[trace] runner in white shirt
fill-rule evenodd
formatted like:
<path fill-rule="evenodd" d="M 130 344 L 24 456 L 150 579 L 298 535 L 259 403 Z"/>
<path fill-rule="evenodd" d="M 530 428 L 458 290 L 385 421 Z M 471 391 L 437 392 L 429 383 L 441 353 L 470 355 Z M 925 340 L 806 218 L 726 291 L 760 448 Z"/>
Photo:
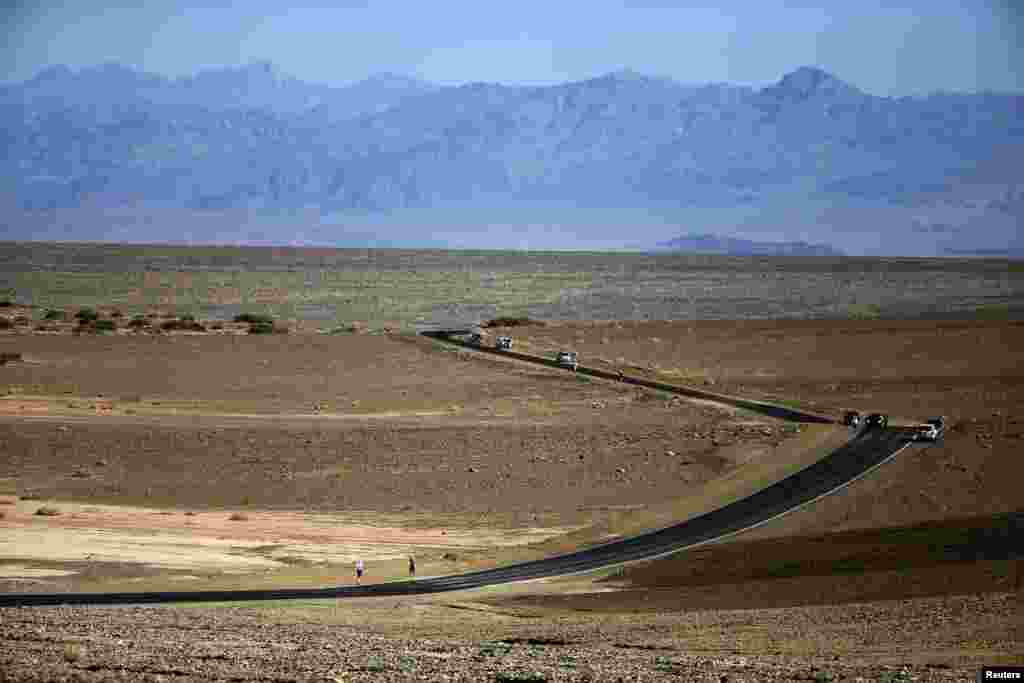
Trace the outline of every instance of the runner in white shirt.
<path fill-rule="evenodd" d="M 361 579 L 363 575 L 365 567 L 362 559 L 358 559 L 355 564 L 356 578 L 357 584 L 361 583 Z"/>

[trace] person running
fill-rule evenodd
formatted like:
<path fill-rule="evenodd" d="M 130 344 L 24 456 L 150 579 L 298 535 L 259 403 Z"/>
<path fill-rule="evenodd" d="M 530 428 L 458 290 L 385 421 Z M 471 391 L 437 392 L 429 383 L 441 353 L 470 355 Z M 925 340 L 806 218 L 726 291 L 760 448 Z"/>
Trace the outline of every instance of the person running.
<path fill-rule="evenodd" d="M 358 559 L 355 564 L 356 580 L 357 584 L 361 584 L 361 579 L 364 573 L 365 568 L 364 563 L 362 559 Z"/>
<path fill-rule="evenodd" d="M 410 577 L 414 577 L 416 573 L 416 565 L 414 557 L 410 555 L 408 559 L 408 568 Z"/>

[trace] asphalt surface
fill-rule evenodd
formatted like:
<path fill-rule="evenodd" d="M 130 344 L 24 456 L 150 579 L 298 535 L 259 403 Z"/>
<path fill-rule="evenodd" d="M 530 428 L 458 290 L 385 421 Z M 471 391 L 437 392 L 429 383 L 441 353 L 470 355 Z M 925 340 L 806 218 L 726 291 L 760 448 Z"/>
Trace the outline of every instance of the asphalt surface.
<path fill-rule="evenodd" d="M 580 375 L 586 375 L 689 397 L 712 401 L 744 409 L 775 418 L 794 422 L 815 423 L 835 423 L 833 418 L 802 409 L 756 400 L 733 396 L 687 386 L 676 385 L 626 374 L 621 374 L 590 366 L 579 364 L 574 372 Z M 478 352 L 491 354 L 551 367 L 568 372 L 572 371 L 560 365 L 553 358 L 534 355 L 512 350 L 500 350 L 492 346 L 473 344 L 461 338 L 466 336 L 468 330 L 434 330 L 421 332 L 423 335 L 454 346 L 458 346 Z"/>
<path fill-rule="evenodd" d="M 386 583 L 318 589 L 90 593 L 26 594 L 0 594 L 0 608 L 26 606 L 147 604 L 182 602 L 212 602 L 412 595 L 452 591 L 595 570 L 633 561 L 658 557 L 699 545 L 751 528 L 810 503 L 843 487 L 889 460 L 910 444 L 908 433 L 902 430 L 860 429 L 851 440 L 818 462 L 741 500 L 674 525 L 635 536 L 548 558 L 463 574 Z"/>

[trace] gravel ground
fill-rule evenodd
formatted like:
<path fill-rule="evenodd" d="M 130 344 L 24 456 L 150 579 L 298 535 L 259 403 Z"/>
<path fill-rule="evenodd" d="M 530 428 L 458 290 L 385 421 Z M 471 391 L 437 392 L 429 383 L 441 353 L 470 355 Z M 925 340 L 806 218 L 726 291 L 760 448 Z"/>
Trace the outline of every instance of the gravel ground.
<path fill-rule="evenodd" d="M 638 681 L 684 680 L 735 683 L 742 681 L 971 681 L 983 663 L 1011 663 L 1020 649 L 1019 631 L 999 636 L 1000 625 L 1013 624 L 1016 598 L 1008 593 L 777 610 L 722 611 L 614 617 L 598 620 L 549 613 L 543 618 L 494 626 L 494 614 L 463 610 L 445 624 L 417 621 L 419 630 L 437 629 L 426 637 L 408 631 L 395 616 L 381 618 L 385 612 L 441 611 L 450 605 L 426 602 L 399 606 L 391 600 L 341 605 L 318 618 L 305 611 L 250 608 L 150 608 L 22 609 L 0 613 L 0 681 L 391 681 L 434 680 L 459 681 Z M 768 639 L 759 646 L 738 640 L 754 623 Z M 360 622 L 369 617 L 376 624 L 367 630 Z M 492 624 L 470 635 L 476 623 Z"/>

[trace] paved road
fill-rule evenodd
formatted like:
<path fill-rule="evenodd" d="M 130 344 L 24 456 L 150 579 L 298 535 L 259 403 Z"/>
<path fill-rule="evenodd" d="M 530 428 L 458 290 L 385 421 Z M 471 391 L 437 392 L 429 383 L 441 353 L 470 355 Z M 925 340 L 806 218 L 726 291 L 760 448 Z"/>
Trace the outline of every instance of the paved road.
<path fill-rule="evenodd" d="M 580 364 L 575 371 L 578 375 L 586 375 L 699 399 L 707 400 L 744 409 L 775 418 L 794 422 L 817 423 L 835 423 L 834 419 L 828 416 L 814 413 L 804 409 L 785 406 L 764 401 L 733 396 L 687 386 L 681 386 L 629 375 L 623 375 L 596 367 Z M 499 350 L 492 346 L 471 344 L 463 339 L 467 330 L 437 330 L 421 332 L 423 335 L 454 346 L 458 346 L 478 352 L 496 355 L 568 371 L 551 358 L 510 350 Z"/>
<path fill-rule="evenodd" d="M 372 596 L 396 596 L 450 591 L 592 570 L 631 561 L 657 557 L 723 537 L 765 522 L 839 489 L 887 461 L 909 445 L 907 433 L 891 430 L 862 430 L 850 441 L 820 461 L 744 499 L 670 527 L 558 556 L 465 574 L 389 583 L 319 589 L 124 593 L 0 594 L 0 607 L 59 605 L 96 605 L 329 598 Z"/>

